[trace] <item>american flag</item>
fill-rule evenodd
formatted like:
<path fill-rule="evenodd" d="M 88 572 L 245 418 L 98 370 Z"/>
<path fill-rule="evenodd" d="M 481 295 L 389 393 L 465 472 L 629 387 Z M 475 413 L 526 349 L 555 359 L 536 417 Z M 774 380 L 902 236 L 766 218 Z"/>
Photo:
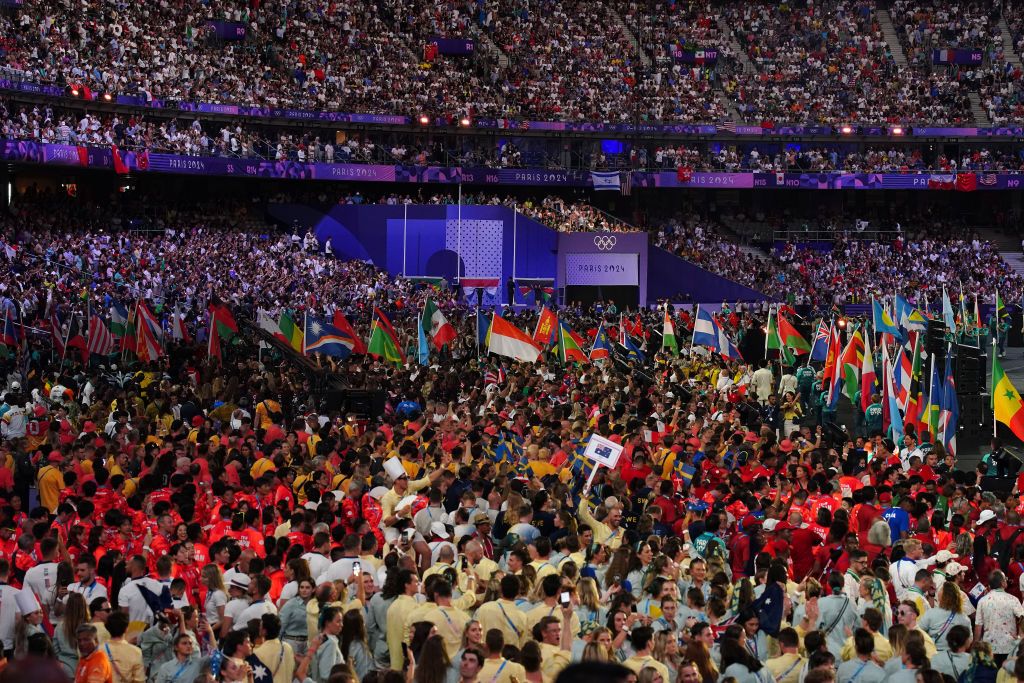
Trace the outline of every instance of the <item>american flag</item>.
<path fill-rule="evenodd" d="M 633 175 L 631 171 L 627 171 L 622 175 L 620 192 L 624 196 L 630 196 L 632 189 L 632 179 Z"/>
<path fill-rule="evenodd" d="M 115 349 L 115 341 L 113 336 L 103 319 L 98 316 L 91 315 L 89 319 L 88 332 L 88 345 L 87 350 L 90 355 L 94 354 L 102 356 L 107 356 L 113 353 Z"/>
<path fill-rule="evenodd" d="M 716 126 L 718 132 L 723 132 L 736 133 L 736 123 L 732 121 L 728 121 L 723 123 Z"/>

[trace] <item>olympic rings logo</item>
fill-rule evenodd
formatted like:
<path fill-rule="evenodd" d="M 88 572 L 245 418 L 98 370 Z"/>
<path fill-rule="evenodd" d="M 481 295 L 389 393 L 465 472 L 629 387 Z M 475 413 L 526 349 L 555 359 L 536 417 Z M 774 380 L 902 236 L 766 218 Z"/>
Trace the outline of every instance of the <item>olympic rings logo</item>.
<path fill-rule="evenodd" d="M 599 235 L 594 237 L 594 243 L 597 248 L 602 251 L 610 251 L 616 246 L 617 238 L 613 235 Z"/>

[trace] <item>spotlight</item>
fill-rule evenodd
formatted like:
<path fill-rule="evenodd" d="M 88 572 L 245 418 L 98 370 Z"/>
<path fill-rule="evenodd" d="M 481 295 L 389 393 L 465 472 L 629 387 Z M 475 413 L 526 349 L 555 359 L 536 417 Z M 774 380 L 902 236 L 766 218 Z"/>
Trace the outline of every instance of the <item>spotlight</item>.
<path fill-rule="evenodd" d="M 470 119 L 467 117 L 462 117 L 460 121 L 460 125 L 463 127 L 469 127 L 471 123 Z"/>
<path fill-rule="evenodd" d="M 429 117 L 425 115 L 423 115 L 419 117 L 419 123 L 424 126 L 429 124 Z"/>
<path fill-rule="evenodd" d="M 899 126 L 895 126 L 889 130 L 892 136 L 900 136 L 904 135 L 904 129 Z"/>
<path fill-rule="evenodd" d="M 79 89 L 77 88 L 72 88 L 71 90 L 71 94 L 74 98 L 79 96 Z"/>
<path fill-rule="evenodd" d="M 108 93 L 110 92 L 104 93 L 103 98 L 105 101 L 109 102 L 113 99 L 110 93 Z"/>
<path fill-rule="evenodd" d="M 844 318 L 840 318 L 837 322 L 837 326 L 841 329 L 845 329 L 847 325 L 847 320 Z"/>
<path fill-rule="evenodd" d="M 840 132 L 844 135 L 848 135 L 852 134 L 853 130 L 853 128 L 849 125 L 843 125 L 840 130 Z"/>

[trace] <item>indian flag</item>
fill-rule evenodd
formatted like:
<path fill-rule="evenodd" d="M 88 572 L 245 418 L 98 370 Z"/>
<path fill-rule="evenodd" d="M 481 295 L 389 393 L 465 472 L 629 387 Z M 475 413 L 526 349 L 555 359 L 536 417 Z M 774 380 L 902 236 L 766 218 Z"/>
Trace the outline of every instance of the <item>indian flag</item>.
<path fill-rule="evenodd" d="M 674 331 L 674 325 L 667 309 L 664 314 L 663 331 L 663 339 L 662 350 L 669 349 L 674 355 L 678 356 L 679 352 L 678 343 Z"/>

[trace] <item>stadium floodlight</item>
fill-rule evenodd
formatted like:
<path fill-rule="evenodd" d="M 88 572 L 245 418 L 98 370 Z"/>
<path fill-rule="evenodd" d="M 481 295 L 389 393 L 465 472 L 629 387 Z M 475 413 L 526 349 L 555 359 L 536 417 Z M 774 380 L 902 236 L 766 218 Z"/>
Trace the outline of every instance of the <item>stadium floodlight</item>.
<path fill-rule="evenodd" d="M 422 125 L 428 125 L 430 120 L 428 116 L 424 115 L 423 115 L 419 117 L 419 123 Z"/>
<path fill-rule="evenodd" d="M 904 129 L 900 126 L 895 126 L 890 129 L 891 135 L 896 136 L 900 136 L 904 135 Z"/>

